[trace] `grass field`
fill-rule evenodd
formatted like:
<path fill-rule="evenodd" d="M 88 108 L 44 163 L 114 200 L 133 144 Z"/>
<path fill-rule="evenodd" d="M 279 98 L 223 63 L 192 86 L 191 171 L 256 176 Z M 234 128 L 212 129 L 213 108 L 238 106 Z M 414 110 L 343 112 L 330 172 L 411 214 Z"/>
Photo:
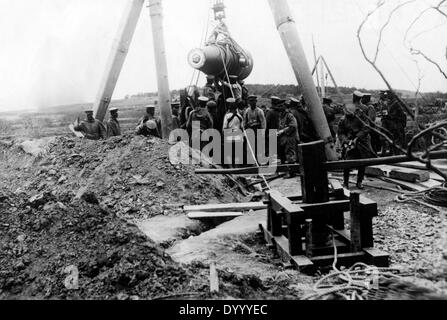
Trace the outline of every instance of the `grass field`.
<path fill-rule="evenodd" d="M 58 106 L 32 111 L 12 111 L 0 113 L 0 137 L 7 137 L 14 136 L 18 137 L 39 138 L 71 134 L 67 126 L 72 123 L 78 118 L 83 119 L 85 116 L 84 111 L 92 106 L 92 104 L 73 104 L 75 105 Z M 150 98 L 134 98 L 130 99 L 112 101 L 111 107 L 119 108 L 121 125 L 124 130 L 130 129 L 136 126 L 139 119 L 144 115 L 146 106 L 154 103 L 154 100 Z"/>

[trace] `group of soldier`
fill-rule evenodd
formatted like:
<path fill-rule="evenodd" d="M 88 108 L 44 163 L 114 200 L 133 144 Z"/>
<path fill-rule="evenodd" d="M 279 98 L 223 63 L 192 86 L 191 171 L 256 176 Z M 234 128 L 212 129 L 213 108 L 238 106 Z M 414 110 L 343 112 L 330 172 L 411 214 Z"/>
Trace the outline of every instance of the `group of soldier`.
<path fill-rule="evenodd" d="M 228 82 L 208 75 L 206 84 L 202 91 L 186 89 L 181 93 L 180 101 L 172 104 L 172 115 L 173 129 L 186 129 L 192 138 L 193 125 L 198 125 L 201 132 L 211 129 L 232 134 L 222 135 L 231 143 L 244 143 L 244 153 L 250 150 L 256 158 L 257 140 L 247 148 L 247 137 L 245 133 L 248 129 L 254 130 L 255 134 L 259 131 L 265 132 L 267 153 L 269 142 L 269 130 L 277 130 L 277 155 L 282 164 L 293 164 L 298 162 L 299 144 L 312 142 L 320 139 L 314 127 L 304 97 L 285 100 L 275 96 L 271 96 L 271 107 L 258 106 L 258 97 L 249 94 L 242 81 L 238 81 L 238 76 L 229 76 Z M 405 144 L 405 130 L 407 118 L 396 96 L 391 92 L 382 92 L 379 102 L 380 110 L 371 102 L 371 96 L 355 90 L 352 102 L 345 106 L 343 117 L 338 121 L 331 99 L 324 97 L 322 103 L 333 141 L 338 143 L 342 158 L 347 160 L 376 157 L 388 151 L 394 153 Z M 75 125 L 73 130 L 82 132 L 87 139 L 97 140 L 122 135 L 118 116 L 118 109 L 110 109 L 109 121 L 103 123 L 93 117 L 93 111 L 86 111 L 87 119 Z M 148 106 L 145 114 L 139 121 L 135 131 L 136 135 L 162 137 L 161 122 L 155 115 L 155 106 Z M 361 189 L 365 173 L 364 167 L 358 169 L 357 187 Z M 246 164 L 247 155 L 243 154 L 243 159 L 237 159 L 231 154 L 230 164 Z M 344 186 L 349 188 L 350 173 L 348 169 L 344 173 Z M 388 139 L 382 139 L 385 134 L 395 142 L 387 146 Z M 204 147 L 205 143 L 201 141 L 200 148 Z M 379 110 L 381 118 L 376 117 Z"/>

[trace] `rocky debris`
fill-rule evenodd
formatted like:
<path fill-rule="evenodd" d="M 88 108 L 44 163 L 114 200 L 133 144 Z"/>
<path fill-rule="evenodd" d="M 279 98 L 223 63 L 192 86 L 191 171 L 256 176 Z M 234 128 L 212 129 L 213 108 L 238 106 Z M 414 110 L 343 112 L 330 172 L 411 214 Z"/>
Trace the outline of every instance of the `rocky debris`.
<path fill-rule="evenodd" d="M 28 201 L 15 196 L 13 200 L 17 205 L 18 210 L 13 213 L 11 205 L 4 203 L 0 204 L 0 275 L 0 299 L 23 298 L 70 299 L 117 299 L 119 295 L 137 296 L 144 299 L 181 290 L 186 291 L 190 281 L 194 278 L 193 272 L 184 269 L 173 262 L 166 254 L 147 238 L 134 226 L 119 218 L 114 214 L 107 214 L 97 205 L 80 200 L 69 203 L 61 203 L 55 202 L 45 210 L 41 205 L 36 209 L 28 206 Z M 65 206 L 65 211 L 61 212 L 61 205 Z"/>
<path fill-rule="evenodd" d="M 138 218 L 146 218 L 166 214 L 178 214 L 179 210 L 168 207 L 170 203 L 203 204 L 210 202 L 238 202 L 241 195 L 228 185 L 226 178 L 219 176 L 195 176 L 193 166 L 172 165 L 169 160 L 169 144 L 161 140 L 127 135 L 103 141 L 83 141 L 65 137 L 59 137 L 49 141 L 47 145 L 41 146 L 47 151 L 38 158 L 26 156 L 22 153 L 9 150 L 4 156 L 5 161 L 1 166 L 5 175 L 0 174 L 0 178 L 5 179 L 3 186 L 13 192 L 20 188 L 21 192 L 42 194 L 46 192 L 72 199 L 80 199 L 85 192 L 94 192 L 99 202 L 109 208 L 113 208 L 121 216 L 133 219 Z M 14 171 L 14 175 L 5 173 Z"/>

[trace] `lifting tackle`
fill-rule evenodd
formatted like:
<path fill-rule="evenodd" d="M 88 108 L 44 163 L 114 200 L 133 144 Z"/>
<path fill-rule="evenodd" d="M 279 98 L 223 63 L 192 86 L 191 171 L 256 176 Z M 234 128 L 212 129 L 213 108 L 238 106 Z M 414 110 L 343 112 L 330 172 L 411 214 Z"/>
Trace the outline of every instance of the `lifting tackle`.
<path fill-rule="evenodd" d="M 227 26 L 224 21 L 226 17 L 223 0 L 215 0 L 213 8 L 215 20 L 218 24 L 211 34 L 204 47 L 193 49 L 188 56 L 188 61 L 191 67 L 204 73 L 207 75 L 211 75 L 222 79 L 226 79 L 226 73 L 238 76 L 239 80 L 244 80 L 250 75 L 253 69 L 253 59 L 251 54 L 240 46 L 232 37 Z"/>

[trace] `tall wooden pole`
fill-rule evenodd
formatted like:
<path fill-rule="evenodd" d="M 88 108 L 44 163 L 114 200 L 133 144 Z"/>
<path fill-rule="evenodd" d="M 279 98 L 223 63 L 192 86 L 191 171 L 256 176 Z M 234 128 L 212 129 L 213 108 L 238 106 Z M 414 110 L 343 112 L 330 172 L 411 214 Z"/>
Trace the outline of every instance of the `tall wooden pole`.
<path fill-rule="evenodd" d="M 297 80 L 303 91 L 304 97 L 309 107 L 309 113 L 319 138 L 325 141 L 325 148 L 327 160 L 333 161 L 338 159 L 335 148 L 335 144 L 333 140 L 325 114 L 313 80 L 312 76 L 298 32 L 295 22 L 292 17 L 289 6 L 286 0 L 268 0 L 279 32 L 287 52 Z"/>
<path fill-rule="evenodd" d="M 321 94 L 321 89 L 319 77 L 318 66 L 319 61 L 321 57 L 320 57 L 317 59 L 316 45 L 315 44 L 314 38 L 312 35 L 313 52 L 315 64 L 315 71 L 312 71 L 312 76 L 316 71 L 317 89 L 317 94 L 319 89 L 320 91 Z"/>
<path fill-rule="evenodd" d="M 344 97 L 340 90 L 332 73 L 324 57 L 321 57 L 322 60 L 324 64 L 329 75 L 330 76 L 334 86 L 335 86 L 337 93 L 341 101 L 341 103 L 344 103 Z"/>
<path fill-rule="evenodd" d="M 149 6 L 152 25 L 153 40 L 155 55 L 155 60 L 157 73 L 158 93 L 158 98 L 161 114 L 162 132 L 163 138 L 168 139 L 173 126 L 171 106 L 171 98 L 169 84 L 167 63 L 165 46 L 163 24 L 163 15 L 162 0 L 149 0 Z"/>
<path fill-rule="evenodd" d="M 96 100 L 94 104 L 94 115 L 96 119 L 103 121 L 110 103 L 120 74 L 128 52 L 145 0 L 129 0 L 124 12 L 115 40 L 113 47 L 108 60 L 102 81 L 99 88 Z"/>
<path fill-rule="evenodd" d="M 326 96 L 326 86 L 325 81 L 326 83 L 325 74 L 325 68 L 324 63 L 322 63 L 320 64 L 321 72 L 321 83 L 320 81 L 321 88 L 321 98 L 325 98 Z"/>

